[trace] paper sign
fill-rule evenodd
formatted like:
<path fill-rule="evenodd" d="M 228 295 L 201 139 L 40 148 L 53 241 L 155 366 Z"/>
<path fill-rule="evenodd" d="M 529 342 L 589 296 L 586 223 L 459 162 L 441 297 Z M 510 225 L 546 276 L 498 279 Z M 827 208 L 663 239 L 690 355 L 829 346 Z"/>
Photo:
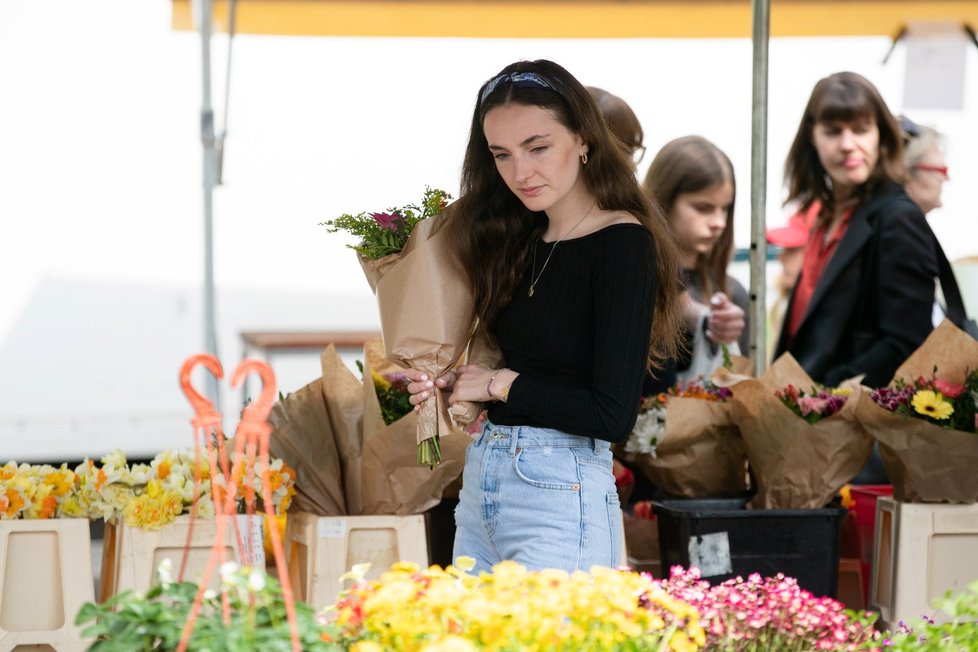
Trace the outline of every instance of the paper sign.
<path fill-rule="evenodd" d="M 238 528 L 244 549 L 244 557 L 238 552 L 238 564 L 243 565 L 249 565 L 260 568 L 264 568 L 265 564 L 263 516 L 257 515 L 249 516 L 245 514 L 236 515 Z"/>
<path fill-rule="evenodd" d="M 965 68 L 967 43 L 960 23 L 917 23 L 909 25 L 905 40 L 907 49 L 906 53 L 903 107 L 910 109 L 929 109 L 962 110 L 964 103 Z"/>
<path fill-rule="evenodd" d="M 688 544 L 690 566 L 699 567 L 703 578 L 733 573 L 727 531 L 690 537 Z"/>

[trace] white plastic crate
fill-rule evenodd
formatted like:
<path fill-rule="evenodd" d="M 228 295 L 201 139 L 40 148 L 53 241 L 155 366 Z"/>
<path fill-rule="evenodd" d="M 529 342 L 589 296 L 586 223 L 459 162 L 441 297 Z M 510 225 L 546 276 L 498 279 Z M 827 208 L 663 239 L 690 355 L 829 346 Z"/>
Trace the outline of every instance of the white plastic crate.
<path fill-rule="evenodd" d="M 91 542 L 88 519 L 68 518 L 44 520 L 0 520 L 0 652 L 21 649 L 55 650 L 59 652 L 84 651 L 92 642 L 81 638 L 81 628 L 74 625 L 75 617 L 83 604 L 94 600 Z"/>
<path fill-rule="evenodd" d="M 869 595 L 869 607 L 879 610 L 884 626 L 894 628 L 900 620 L 913 622 L 925 615 L 940 622 L 947 619 L 941 612 L 936 612 L 931 603 L 946 592 L 959 593 L 978 578 L 978 505 L 903 503 L 889 497 L 879 497 L 877 501 L 872 572 Z"/>
<path fill-rule="evenodd" d="M 424 515 L 395 516 L 391 515 L 320 517 L 310 513 L 289 513 L 286 536 L 286 546 L 291 584 L 296 598 L 307 602 L 317 609 L 332 605 L 343 587 L 341 577 L 356 564 L 370 563 L 367 579 L 375 579 L 394 563 L 400 561 L 414 562 L 423 567 L 428 566 L 428 557 Z"/>
<path fill-rule="evenodd" d="M 190 549 L 183 580 L 196 582 L 202 578 L 217 532 L 217 520 L 196 518 L 191 532 L 190 515 L 182 515 L 159 530 L 146 530 L 122 524 L 106 524 L 100 580 L 99 602 L 127 589 L 144 593 L 157 581 L 157 570 L 163 559 L 171 559 L 173 577 L 177 579 L 186 545 Z M 251 534 L 255 558 L 251 561 L 255 566 L 265 567 L 263 540 L 263 516 L 255 514 L 252 518 Z M 224 532 L 225 560 L 241 563 L 233 525 L 228 522 Z M 246 515 L 237 515 L 240 535 L 243 539 L 248 536 Z M 212 588 L 219 589 L 219 574 L 216 567 L 209 584 Z"/>

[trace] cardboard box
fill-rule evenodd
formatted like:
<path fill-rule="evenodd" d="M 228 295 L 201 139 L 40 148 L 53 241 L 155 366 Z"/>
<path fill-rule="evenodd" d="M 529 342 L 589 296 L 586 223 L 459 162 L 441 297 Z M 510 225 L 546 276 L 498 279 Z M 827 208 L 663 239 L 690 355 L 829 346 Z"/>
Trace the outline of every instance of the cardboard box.
<path fill-rule="evenodd" d="M 44 520 L 0 520 L 0 651 L 36 649 L 53 649 L 59 652 L 85 651 L 92 641 L 81 638 L 81 629 L 74 624 L 76 615 L 84 603 L 94 601 L 91 542 L 88 519 L 67 518 Z"/>
<path fill-rule="evenodd" d="M 340 578 L 356 564 L 369 563 L 370 567 L 366 577 L 370 579 L 377 578 L 396 561 L 410 561 L 425 567 L 429 564 L 424 514 L 401 516 L 376 515 L 368 516 L 320 517 L 308 512 L 289 513 L 285 544 L 288 558 L 290 579 L 295 597 L 321 609 L 334 604 L 343 586 Z"/>
<path fill-rule="evenodd" d="M 888 497 L 878 497 L 877 504 L 872 571 L 869 606 L 879 611 L 884 625 L 892 629 L 900 620 L 913 622 L 926 615 L 940 622 L 947 621 L 947 616 L 931 607 L 932 601 L 948 591 L 954 594 L 964 591 L 978 576 L 978 505 L 903 503 Z"/>
<path fill-rule="evenodd" d="M 146 530 L 128 526 L 124 523 L 106 524 L 100 580 L 99 602 L 103 601 L 115 594 L 127 590 L 145 592 L 157 582 L 157 568 L 165 558 L 171 559 L 173 578 L 177 579 L 183 559 L 185 546 L 188 550 L 186 571 L 183 580 L 196 582 L 202 579 L 217 533 L 217 520 L 197 518 L 191 524 L 189 515 L 182 515 L 159 530 Z M 236 515 L 243 549 L 253 549 L 252 565 L 264 567 L 263 526 L 263 515 L 252 516 L 251 534 L 253 545 L 247 542 L 249 532 L 245 515 Z M 228 522 L 224 532 L 225 560 L 240 563 L 247 561 L 240 555 L 235 528 Z M 220 589 L 220 578 L 216 568 L 208 586 L 215 589 Z"/>

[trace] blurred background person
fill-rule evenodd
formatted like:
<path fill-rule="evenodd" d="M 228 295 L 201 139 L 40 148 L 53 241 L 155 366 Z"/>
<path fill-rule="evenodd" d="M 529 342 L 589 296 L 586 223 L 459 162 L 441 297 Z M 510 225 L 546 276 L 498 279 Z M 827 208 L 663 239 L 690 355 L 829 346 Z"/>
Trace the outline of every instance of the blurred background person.
<path fill-rule="evenodd" d="M 942 206 L 941 195 L 944 183 L 949 180 L 948 169 L 945 159 L 945 140 L 943 135 L 933 128 L 917 124 L 902 115 L 900 121 L 904 136 L 905 152 L 904 158 L 909 177 L 904 187 L 908 195 L 920 208 L 925 215 L 934 209 Z"/>
<path fill-rule="evenodd" d="M 618 140 L 636 167 L 644 157 L 646 149 L 643 143 L 644 139 L 644 132 L 638 119 L 631 107 L 621 98 L 597 87 L 589 86 L 587 90 L 595 101 L 611 132 Z"/>
<path fill-rule="evenodd" d="M 681 354 L 677 362 L 677 372 L 680 382 L 709 376 L 712 371 L 723 363 L 722 345 L 727 345 L 733 355 L 748 350 L 747 312 L 749 299 L 745 288 L 726 272 L 733 253 L 734 205 L 736 188 L 733 167 L 729 159 L 716 145 L 699 136 L 685 136 L 669 142 L 657 153 L 644 180 L 645 189 L 663 210 L 679 245 L 683 280 L 690 294 L 686 312 L 688 356 Z"/>
<path fill-rule="evenodd" d="M 805 247 L 808 241 L 811 227 L 821 207 L 820 202 L 816 201 L 807 207 L 794 212 L 784 226 L 766 229 L 766 239 L 769 244 L 780 248 L 779 259 L 781 271 L 773 281 L 775 296 L 767 317 L 766 339 L 768 355 L 772 357 L 787 309 L 790 296 L 802 268 Z"/>

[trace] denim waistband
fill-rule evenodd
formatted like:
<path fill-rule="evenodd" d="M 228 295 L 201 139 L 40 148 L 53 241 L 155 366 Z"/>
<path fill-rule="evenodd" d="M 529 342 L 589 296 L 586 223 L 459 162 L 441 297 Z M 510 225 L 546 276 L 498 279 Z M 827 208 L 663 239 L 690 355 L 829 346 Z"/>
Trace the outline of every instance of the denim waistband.
<path fill-rule="evenodd" d="M 571 434 L 555 429 L 527 426 L 510 426 L 498 425 L 486 420 L 484 424 L 484 433 L 488 435 L 485 442 L 488 447 L 514 448 L 543 447 L 570 447 L 577 448 L 592 447 L 597 454 L 611 449 L 610 443 L 605 440 Z"/>

